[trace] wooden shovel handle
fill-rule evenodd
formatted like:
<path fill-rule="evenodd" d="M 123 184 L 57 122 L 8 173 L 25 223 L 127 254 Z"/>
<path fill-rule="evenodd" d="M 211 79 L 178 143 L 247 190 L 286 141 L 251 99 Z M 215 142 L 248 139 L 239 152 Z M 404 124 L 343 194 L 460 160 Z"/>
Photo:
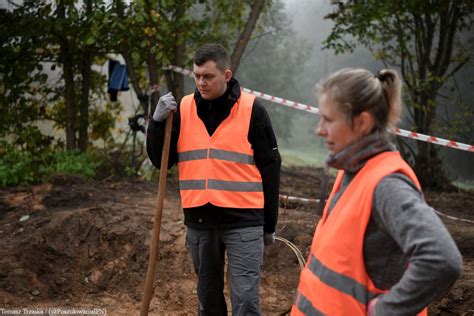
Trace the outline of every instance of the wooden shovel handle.
<path fill-rule="evenodd" d="M 161 226 L 162 213 L 166 190 L 166 183 L 170 145 L 173 116 L 171 112 L 166 121 L 164 140 L 164 145 L 163 145 L 161 161 L 159 182 L 158 186 L 157 205 L 155 214 L 152 238 L 152 242 L 150 248 L 150 253 L 146 278 L 145 285 L 143 302 L 141 307 L 140 316 L 148 316 L 149 307 L 153 292 L 154 275 L 159 251 L 159 238 Z"/>

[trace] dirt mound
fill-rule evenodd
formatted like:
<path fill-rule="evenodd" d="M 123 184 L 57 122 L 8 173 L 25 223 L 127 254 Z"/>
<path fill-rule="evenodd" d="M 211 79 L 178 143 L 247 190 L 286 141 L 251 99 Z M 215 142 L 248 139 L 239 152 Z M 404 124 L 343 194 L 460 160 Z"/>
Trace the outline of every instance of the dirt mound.
<path fill-rule="evenodd" d="M 75 212 L 65 211 L 56 212 L 52 217 L 44 217 L 37 213 L 28 220 L 11 225 L 11 231 L 18 241 L 5 245 L 3 259 L 0 263 L 0 271 L 14 271 L 0 279 L 0 287 L 9 292 L 23 295 L 27 297 L 32 293 L 36 293 L 37 299 L 74 296 L 80 293 L 96 293 L 103 290 L 114 291 L 125 291 L 131 287 L 135 288 L 145 265 L 148 248 L 145 242 L 149 229 L 138 223 L 130 223 L 129 216 L 110 208 L 94 207 L 73 210 Z"/>

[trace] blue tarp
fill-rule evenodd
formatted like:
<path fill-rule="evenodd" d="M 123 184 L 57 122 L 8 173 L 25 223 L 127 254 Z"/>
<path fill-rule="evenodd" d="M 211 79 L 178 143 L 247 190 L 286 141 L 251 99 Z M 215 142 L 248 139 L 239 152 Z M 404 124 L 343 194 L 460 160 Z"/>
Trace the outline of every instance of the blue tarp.
<path fill-rule="evenodd" d="M 109 59 L 108 72 L 109 76 L 108 83 L 108 92 L 110 95 L 111 101 L 117 101 L 117 95 L 118 91 L 129 91 L 128 80 L 128 72 L 126 66 L 113 59 Z"/>

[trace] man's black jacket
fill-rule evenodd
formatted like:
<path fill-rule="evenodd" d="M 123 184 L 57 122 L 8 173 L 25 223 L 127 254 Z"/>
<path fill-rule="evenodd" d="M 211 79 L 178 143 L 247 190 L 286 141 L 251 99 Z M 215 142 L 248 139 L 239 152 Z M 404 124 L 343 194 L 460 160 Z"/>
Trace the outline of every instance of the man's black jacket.
<path fill-rule="evenodd" d="M 279 193 L 279 181 L 281 160 L 271 122 L 265 109 L 260 102 L 255 99 L 251 115 L 248 138 L 254 152 L 254 159 L 262 178 L 264 194 L 264 209 L 243 209 L 219 207 L 209 204 L 197 207 L 184 209 L 185 224 L 196 229 L 211 229 L 217 227 L 228 228 L 264 225 L 264 231 L 270 233 L 274 232 L 277 221 Z M 204 100 L 196 89 L 194 96 L 197 106 L 197 112 L 199 117 L 204 123 L 209 134 L 212 135 L 222 121 L 228 117 L 232 107 L 241 95 L 239 83 L 233 77 L 228 83 L 226 92 L 220 97 L 212 101 Z M 151 119 L 147 132 L 147 150 L 149 158 L 155 167 L 160 168 L 161 158 L 164 136 L 165 122 L 157 122 Z M 178 111 L 174 114 L 169 157 L 169 168 L 178 162 L 177 145 L 180 129 L 180 114 L 178 105 Z"/>

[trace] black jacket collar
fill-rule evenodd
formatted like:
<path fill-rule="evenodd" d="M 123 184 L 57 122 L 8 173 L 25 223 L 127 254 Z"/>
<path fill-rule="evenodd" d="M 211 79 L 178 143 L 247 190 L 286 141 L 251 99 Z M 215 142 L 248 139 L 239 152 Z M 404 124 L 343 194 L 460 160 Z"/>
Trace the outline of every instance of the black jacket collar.
<path fill-rule="evenodd" d="M 233 106 L 239 98 L 241 93 L 238 81 L 232 78 L 228 83 L 226 92 L 219 98 L 212 100 L 204 100 L 197 89 L 196 90 L 194 96 L 197 106 L 197 112 L 198 116 L 204 123 L 209 135 L 212 135 L 217 128 L 229 115 Z"/>

